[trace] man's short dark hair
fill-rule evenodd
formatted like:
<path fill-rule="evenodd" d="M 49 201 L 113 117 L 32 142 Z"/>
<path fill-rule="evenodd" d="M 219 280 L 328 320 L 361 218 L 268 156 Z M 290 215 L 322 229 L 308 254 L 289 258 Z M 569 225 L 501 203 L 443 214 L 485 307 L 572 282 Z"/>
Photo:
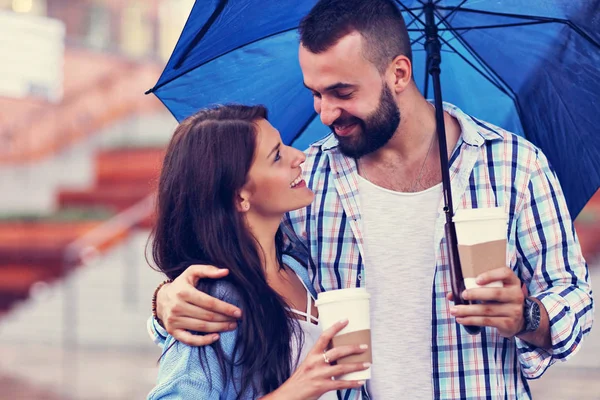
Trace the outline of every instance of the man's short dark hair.
<path fill-rule="evenodd" d="M 378 68 L 379 72 L 383 73 L 391 61 L 399 55 L 404 55 L 412 61 L 412 53 L 407 29 L 403 18 L 397 7 L 390 0 L 320 0 L 302 20 L 299 27 L 300 39 L 303 46 L 311 52 L 316 54 L 326 51 L 338 42 L 344 36 L 354 31 L 359 32 L 365 40 L 363 48 L 364 57 Z"/>

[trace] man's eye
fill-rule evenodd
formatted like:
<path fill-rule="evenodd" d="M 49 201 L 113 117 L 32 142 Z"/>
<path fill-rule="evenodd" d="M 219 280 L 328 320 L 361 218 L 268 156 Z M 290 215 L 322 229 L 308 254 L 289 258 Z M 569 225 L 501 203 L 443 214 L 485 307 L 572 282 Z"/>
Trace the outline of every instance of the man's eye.
<path fill-rule="evenodd" d="M 352 92 L 348 93 L 337 93 L 336 96 L 337 97 L 341 99 L 348 99 L 352 98 L 353 94 Z"/>
<path fill-rule="evenodd" d="M 316 92 L 312 92 L 313 97 L 320 98 L 321 98 L 321 97 L 320 93 Z"/>

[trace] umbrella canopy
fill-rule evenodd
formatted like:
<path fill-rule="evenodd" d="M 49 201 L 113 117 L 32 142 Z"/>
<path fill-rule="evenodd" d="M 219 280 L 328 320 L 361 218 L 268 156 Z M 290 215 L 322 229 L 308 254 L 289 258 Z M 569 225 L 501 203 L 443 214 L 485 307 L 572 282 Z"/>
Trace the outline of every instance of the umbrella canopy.
<path fill-rule="evenodd" d="M 573 1 L 569 0 L 436 0 L 435 15 L 442 46 L 441 82 L 444 100 L 455 104 L 468 113 L 522 135 L 542 149 L 555 169 L 563 187 L 571 214 L 574 218 L 600 185 L 600 135 L 595 134 L 600 124 L 600 9 L 600 0 Z M 313 108 L 313 100 L 309 91 L 305 89 L 297 57 L 298 43 L 297 26 L 317 0 L 203 0 L 196 2 L 175 49 L 155 87 L 151 89 L 179 121 L 208 105 L 228 103 L 263 104 L 269 108 L 271 121 L 280 131 L 285 142 L 301 148 L 329 133 L 329 128 L 322 125 Z M 413 42 L 413 66 L 416 82 L 426 97 L 432 95 L 425 68 L 423 0 L 395 1 L 403 14 Z"/>

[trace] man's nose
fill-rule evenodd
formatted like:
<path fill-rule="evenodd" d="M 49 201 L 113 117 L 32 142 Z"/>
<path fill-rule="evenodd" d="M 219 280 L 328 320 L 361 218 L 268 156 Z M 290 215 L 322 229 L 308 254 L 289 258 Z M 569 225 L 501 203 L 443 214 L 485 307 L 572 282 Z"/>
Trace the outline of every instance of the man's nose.
<path fill-rule="evenodd" d="M 336 105 L 322 99 L 321 104 L 320 117 L 323 124 L 327 126 L 331 126 L 339 117 L 341 113 L 340 109 Z"/>

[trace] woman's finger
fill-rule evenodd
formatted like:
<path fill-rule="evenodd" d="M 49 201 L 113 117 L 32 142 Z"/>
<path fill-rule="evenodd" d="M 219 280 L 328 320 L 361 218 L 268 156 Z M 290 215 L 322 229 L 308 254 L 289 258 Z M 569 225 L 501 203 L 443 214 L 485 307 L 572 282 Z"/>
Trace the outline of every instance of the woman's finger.
<path fill-rule="evenodd" d="M 323 332 L 316 342 L 311 352 L 316 353 L 321 353 L 326 350 L 333 337 L 339 332 L 347 326 L 349 320 L 345 319 L 335 323 L 335 324 Z"/>
<path fill-rule="evenodd" d="M 331 389 L 329 390 L 342 390 L 349 389 L 358 388 L 362 387 L 365 383 L 365 381 L 347 380 L 332 380 L 331 383 Z"/>
<path fill-rule="evenodd" d="M 368 348 L 368 344 L 363 344 L 359 345 L 352 345 L 340 346 L 329 350 L 324 353 L 326 357 L 330 362 L 334 362 L 341 358 L 354 354 L 360 354 L 365 352 Z"/>
<path fill-rule="evenodd" d="M 326 377 L 338 377 L 349 373 L 354 372 L 362 371 L 368 369 L 372 364 L 367 362 L 365 363 L 359 363 L 339 364 L 331 366 L 323 371 Z"/>

